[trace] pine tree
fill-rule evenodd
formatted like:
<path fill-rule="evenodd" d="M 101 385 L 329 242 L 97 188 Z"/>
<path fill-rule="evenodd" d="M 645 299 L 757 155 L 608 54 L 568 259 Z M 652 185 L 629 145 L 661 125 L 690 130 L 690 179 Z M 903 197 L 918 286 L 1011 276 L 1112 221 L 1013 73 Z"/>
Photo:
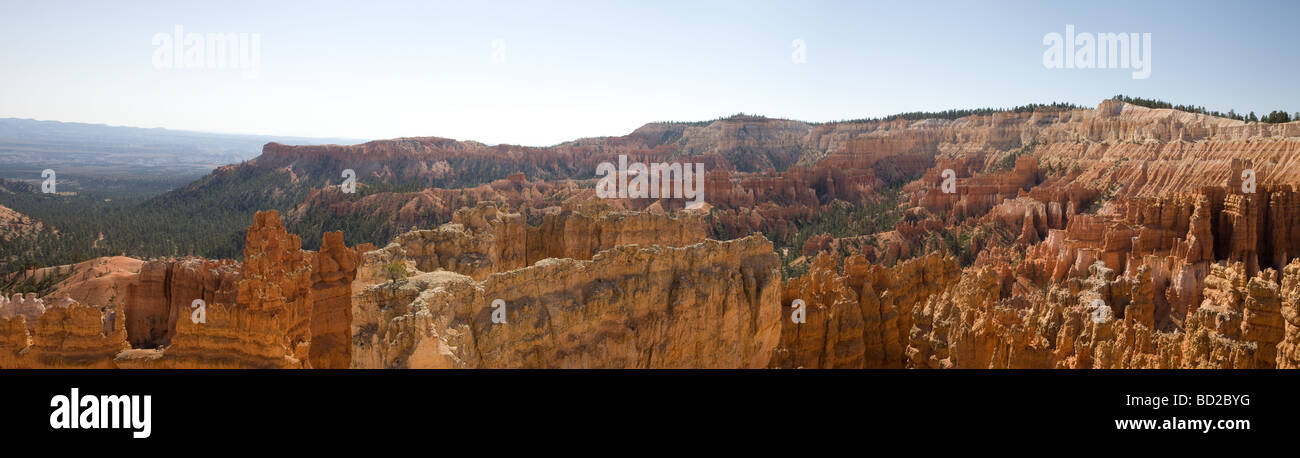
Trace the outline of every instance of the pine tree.
<path fill-rule="evenodd" d="M 1274 110 L 1269 113 L 1264 119 L 1263 117 L 1263 122 L 1270 123 L 1283 123 L 1290 122 L 1291 118 L 1289 114 L 1284 111 Z"/>

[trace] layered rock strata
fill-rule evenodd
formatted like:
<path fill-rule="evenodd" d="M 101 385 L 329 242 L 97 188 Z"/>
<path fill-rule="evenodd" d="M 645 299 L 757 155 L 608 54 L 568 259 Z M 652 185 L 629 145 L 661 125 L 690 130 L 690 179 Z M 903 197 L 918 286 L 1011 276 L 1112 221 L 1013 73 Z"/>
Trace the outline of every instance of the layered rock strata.
<path fill-rule="evenodd" d="M 771 368 L 902 368 L 915 308 L 956 280 L 961 271 L 953 258 L 933 253 L 889 268 L 869 264 L 861 254 L 844 259 L 843 274 L 836 272 L 835 258 L 826 254 L 817 255 L 807 275 L 792 279 L 785 285 L 782 296 L 783 309 L 781 342 L 772 358 Z M 796 299 L 804 304 L 803 322 L 794 322 L 794 306 Z"/>
<path fill-rule="evenodd" d="M 355 278 L 360 259 L 358 250 L 345 246 L 342 232 L 324 233 L 320 251 L 312 255 L 311 294 L 312 307 L 309 327 L 310 335 L 309 361 L 312 368 L 333 369 L 349 368 L 351 364 L 351 332 L 352 318 L 351 285 Z"/>
<path fill-rule="evenodd" d="M 357 308 L 354 330 L 353 367 L 416 368 L 766 368 L 780 337 L 780 265 L 770 242 L 758 235 L 726 242 L 709 241 L 681 247 L 623 245 L 597 253 L 591 260 L 548 259 L 528 267 L 489 275 L 481 280 L 447 271 L 421 272 L 405 280 L 366 286 L 353 298 Z"/>
<path fill-rule="evenodd" d="M 248 232 L 244 264 L 195 258 L 150 260 L 139 264 L 139 271 L 125 279 L 115 275 L 74 275 L 59 290 L 72 292 L 39 299 L 33 294 L 0 300 L 0 367 L 193 368 L 345 368 L 351 366 L 351 283 L 356 275 L 360 252 L 344 245 L 341 232 L 325 233 L 320 252 L 303 251 L 298 237 L 285 231 L 275 211 L 258 213 Z M 105 278 L 127 284 L 124 298 L 101 305 L 83 305 L 68 297 L 79 291 L 97 292 Z M 100 293 L 85 293 L 85 297 L 105 297 Z"/>
<path fill-rule="evenodd" d="M 115 368 L 114 357 L 120 352 L 129 348 L 124 323 L 120 311 L 110 307 L 87 306 L 65 298 L 45 305 L 35 298 L 24 298 L 15 314 L 6 313 L 6 309 L 12 310 L 18 298 L 7 303 L 0 301 L 0 368 Z"/>
<path fill-rule="evenodd" d="M 239 272 L 239 264 L 232 261 L 216 261 L 196 258 L 150 260 L 143 263 L 135 280 L 127 285 L 124 308 L 128 338 L 134 348 L 156 348 L 169 345 L 176 332 L 178 322 L 190 317 L 194 300 L 201 300 L 208 304 L 234 302 Z"/>
<path fill-rule="evenodd" d="M 1248 277 L 1242 264 L 1214 265 L 1208 276 L 1204 301 L 1184 318 L 1182 328 L 1171 331 L 1153 330 L 1153 302 L 1150 271 L 1142 267 L 1134 278 L 1120 277 L 1101 262 L 1095 262 L 1086 277 L 1072 279 L 1043 293 L 1001 299 L 1001 280 L 995 270 L 988 267 L 964 272 L 959 283 L 914 309 L 914 323 L 907 352 L 907 367 L 922 368 L 1258 368 L 1291 367 L 1295 341 L 1284 321 L 1284 311 L 1293 306 L 1278 281 L 1278 273 L 1270 269 Z M 1289 265 L 1283 275 L 1282 285 L 1294 285 L 1300 272 L 1300 260 Z"/>
<path fill-rule="evenodd" d="M 405 262 L 420 271 L 446 270 L 461 273 L 481 280 L 490 274 L 523 268 L 545 258 L 589 259 L 598 251 L 629 244 L 679 246 L 695 243 L 706 239 L 707 230 L 702 218 L 690 213 L 661 214 L 621 211 L 597 201 L 571 202 L 559 212 L 544 215 L 539 226 L 529 226 L 521 213 L 510 213 L 496 203 L 488 202 L 458 210 L 451 222 L 431 230 L 416 230 L 401 235 L 374 256 L 388 262 Z M 383 265 L 377 260 L 366 264 Z"/>

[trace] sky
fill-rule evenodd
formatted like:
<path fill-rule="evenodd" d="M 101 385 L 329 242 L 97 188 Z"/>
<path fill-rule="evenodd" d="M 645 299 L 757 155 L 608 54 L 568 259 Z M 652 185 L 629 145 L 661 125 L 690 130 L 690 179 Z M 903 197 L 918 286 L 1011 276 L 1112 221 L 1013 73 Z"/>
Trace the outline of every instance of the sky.
<path fill-rule="evenodd" d="M 648 122 L 706 120 L 742 112 L 811 122 L 882 116 L 902 112 L 1066 102 L 1090 106 L 1119 93 L 1226 111 L 1300 110 L 1300 43 L 1294 30 L 1300 2 L 1159 2 L 1155 1 L 1025 2 L 630 1 L 190 2 L 81 2 L 0 0 L 0 116 L 229 133 L 371 139 L 424 136 L 539 146 L 585 137 L 623 135 Z M 1045 68 L 1045 35 L 1065 33 L 1068 24 L 1078 33 L 1150 33 L 1150 77 L 1135 80 L 1130 69 Z M 234 69 L 160 64 L 158 35 L 173 36 L 177 25 L 186 33 L 257 34 L 256 75 Z"/>

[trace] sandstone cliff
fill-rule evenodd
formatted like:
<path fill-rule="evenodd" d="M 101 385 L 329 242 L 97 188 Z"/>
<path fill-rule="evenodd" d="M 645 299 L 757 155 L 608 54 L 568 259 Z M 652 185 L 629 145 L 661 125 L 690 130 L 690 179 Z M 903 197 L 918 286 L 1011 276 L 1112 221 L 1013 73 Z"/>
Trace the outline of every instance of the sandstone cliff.
<path fill-rule="evenodd" d="M 767 366 L 780 337 L 780 278 L 771 244 L 759 235 L 727 242 L 709 241 L 682 247 L 624 245 L 597 253 L 591 260 L 548 259 L 529 267 L 489 275 L 481 281 L 448 271 L 422 272 L 404 281 L 371 285 L 357 292 L 353 367 L 561 368 L 757 368 Z M 504 322 L 494 322 L 493 315 L 503 304 Z"/>
<path fill-rule="evenodd" d="M 1051 288 L 1048 292 L 1000 299 L 1000 279 L 991 267 L 965 272 L 959 283 L 914 310 L 914 325 L 908 349 L 908 367 L 927 368 L 1268 368 L 1285 366 L 1285 359 L 1274 355 L 1285 337 L 1276 271 L 1269 270 L 1248 278 L 1242 265 L 1215 265 L 1208 277 L 1205 302 L 1184 318 L 1181 330 L 1158 331 L 1151 328 L 1154 320 L 1150 271 L 1143 268 L 1133 280 L 1118 277 L 1100 261 L 1090 267 L 1088 275 Z M 1299 261 L 1287 269 L 1294 272 L 1300 269 Z"/>
<path fill-rule="evenodd" d="M 677 213 L 671 215 L 621 211 L 598 200 L 586 201 L 571 201 L 559 212 L 544 215 L 539 226 L 529 226 L 522 214 L 509 212 L 496 203 L 488 202 L 458 210 L 450 223 L 431 230 L 416 230 L 398 236 L 392 243 L 373 255 L 377 259 L 367 265 L 381 265 L 379 258 L 386 262 L 407 262 L 420 271 L 448 270 L 481 279 L 490 274 L 522 268 L 545 258 L 589 259 L 597 252 L 617 246 L 629 244 L 679 246 L 700 242 L 706 238 L 706 226 L 700 217 L 687 213 Z M 363 278 L 374 274 L 368 271 Z"/>
<path fill-rule="evenodd" d="M 957 279 L 960 270 L 955 260 L 933 253 L 889 268 L 870 264 L 860 255 L 844 259 L 843 275 L 836 272 L 835 260 L 825 253 L 817 257 L 807 275 L 792 279 L 784 286 L 783 296 L 782 336 L 770 366 L 777 368 L 903 368 L 903 354 L 912 328 L 913 310 Z M 794 312 L 791 306 L 795 300 L 802 300 L 806 307 L 806 322 L 795 323 L 791 316 Z"/>
<path fill-rule="evenodd" d="M 7 302 L 0 296 L 0 368 L 113 368 L 115 355 L 128 348 L 124 323 L 119 310 L 111 307 L 88 306 L 66 298 L 46 304 L 35 296 L 23 297 L 16 296 Z"/>
<path fill-rule="evenodd" d="M 358 253 L 344 245 L 341 233 L 327 233 L 322 242 L 322 252 L 316 253 L 302 250 L 300 238 L 285 231 L 276 212 L 258 212 L 246 236 L 245 262 L 238 269 L 233 297 L 227 293 L 207 303 L 205 320 L 196 323 L 187 304 L 186 318 L 175 321 L 174 337 L 164 349 L 152 352 L 138 351 L 125 352 L 118 360 L 123 367 L 220 368 L 284 368 L 307 367 L 337 368 L 350 366 L 349 345 L 350 283 L 356 272 Z"/>
<path fill-rule="evenodd" d="M 1250 123 L 1104 100 L 1097 108 L 1011 111 L 949 119 L 855 121 L 820 124 L 742 116 L 695 124 L 651 123 L 626 136 L 578 140 L 543 149 L 418 137 L 348 146 L 267 146 L 259 159 L 217 171 L 237 179 L 238 171 L 271 170 L 287 181 L 277 195 L 307 196 L 285 215 L 288 222 L 375 215 L 393 220 L 383 248 L 345 246 L 343 233 L 325 233 L 319 252 L 308 252 L 274 212 L 259 213 L 247 232 L 244 263 L 194 258 L 114 261 L 32 271 L 25 275 L 68 275 L 50 295 L 0 298 L 0 367 L 647 367 L 920 368 L 1297 367 L 1300 361 L 1300 176 L 1291 165 L 1300 159 L 1300 123 Z M 623 155 L 640 162 L 705 162 L 706 207 L 688 212 L 666 199 L 591 200 L 595 165 Z M 872 208 L 851 218 L 890 216 L 881 232 L 812 236 L 800 232 L 814 223 L 842 231 L 844 209 Z M 803 250 L 806 273 L 780 283 L 777 254 Z M 343 194 L 336 185 L 340 163 L 356 169 L 363 196 Z M 394 262 L 415 273 L 407 279 L 388 280 L 383 269 Z M 206 322 L 191 321 L 193 299 L 207 303 Z M 790 321 L 796 299 L 806 305 L 806 323 Z M 504 301 L 506 323 L 493 322 L 496 299 Z M 756 231 L 768 235 L 717 243 Z"/>
<path fill-rule="evenodd" d="M 39 299 L 33 293 L 0 299 L 0 368 L 37 367 L 154 368 L 282 368 L 305 367 L 341 368 L 350 366 L 351 281 L 355 278 L 360 253 L 344 245 L 341 233 L 326 233 L 319 253 L 302 250 L 298 237 L 284 231 L 276 212 L 259 213 L 249 229 L 245 263 L 188 258 L 143 261 L 116 258 L 79 263 L 51 295 Z M 73 297 L 91 301 L 84 305 Z M 202 310 L 193 301 L 202 300 Z"/>
<path fill-rule="evenodd" d="M 142 264 L 136 277 L 126 288 L 125 310 L 128 338 L 134 348 L 155 348 L 169 345 L 176 332 L 177 322 L 190 317 L 193 302 L 200 299 L 208 303 L 234 303 L 238 264 L 231 261 L 213 261 L 195 258 L 150 260 Z"/>
<path fill-rule="evenodd" d="M 348 368 L 351 363 L 351 332 L 352 318 L 351 285 L 356 276 L 360 255 L 357 250 L 345 246 L 342 232 L 331 232 L 325 234 L 321 250 L 312 256 L 311 290 L 312 306 L 309 330 L 310 336 L 309 360 L 312 367 L 332 369 Z"/>

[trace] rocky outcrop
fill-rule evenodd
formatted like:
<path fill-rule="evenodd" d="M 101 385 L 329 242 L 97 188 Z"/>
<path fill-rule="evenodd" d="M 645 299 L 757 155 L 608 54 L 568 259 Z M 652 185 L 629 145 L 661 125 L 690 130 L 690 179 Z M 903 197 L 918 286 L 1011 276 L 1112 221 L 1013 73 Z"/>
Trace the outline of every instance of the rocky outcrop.
<path fill-rule="evenodd" d="M 679 246 L 695 243 L 706 238 L 706 227 L 701 217 L 688 213 L 661 214 L 621 211 L 598 200 L 568 203 L 560 212 L 544 215 L 539 226 L 529 226 L 522 214 L 509 212 L 497 203 L 486 202 L 472 208 L 463 208 L 457 211 L 451 222 L 432 230 L 418 230 L 402 234 L 375 256 L 386 261 L 367 263 L 376 266 L 391 262 L 407 262 L 420 271 L 448 270 L 481 279 L 491 274 L 522 268 L 545 258 L 589 259 L 597 252 L 617 246 L 629 244 Z"/>
<path fill-rule="evenodd" d="M 350 367 L 352 342 L 351 335 L 352 314 L 351 285 L 355 278 L 360 259 L 358 250 L 345 246 L 342 232 L 329 232 L 324 235 L 320 251 L 312 255 L 311 290 L 310 346 L 308 356 L 311 367 L 326 369 L 341 369 Z"/>
<path fill-rule="evenodd" d="M 807 274 L 790 280 L 785 286 L 782 296 L 783 311 L 781 341 L 770 364 L 777 368 L 904 368 L 904 353 L 915 307 L 956 280 L 960 272 L 955 259 L 934 253 L 889 268 L 869 264 L 861 255 L 845 258 L 842 276 L 836 272 L 835 259 L 825 254 L 817 256 Z M 803 322 L 794 321 L 796 299 L 804 304 Z"/>
<path fill-rule="evenodd" d="M 3 296 L 0 296 L 0 319 L 10 319 L 19 316 L 24 317 L 26 322 L 30 325 L 35 323 L 46 311 L 46 307 L 43 300 L 37 297 L 35 293 L 30 293 L 22 294 L 14 293 L 11 299 L 7 299 Z"/>
<path fill-rule="evenodd" d="M 258 214 L 247 234 L 244 264 L 195 258 L 154 260 L 115 267 L 31 269 L 18 275 L 27 279 L 70 275 L 52 294 L 0 300 L 0 367 L 635 367 L 926 368 L 1297 367 L 1300 363 L 1300 197 L 1295 163 L 1300 157 L 1300 123 L 1267 125 L 1105 101 L 1094 110 L 1051 107 L 942 119 L 886 119 L 815 124 L 740 115 L 705 123 L 655 123 L 622 137 L 583 139 L 543 149 L 422 137 L 302 148 L 269 143 L 257 160 L 221 168 L 208 186 L 244 186 L 243 176 L 284 178 L 284 187 L 267 194 L 307 196 L 302 202 L 283 202 L 290 224 L 364 215 L 394 221 L 380 228 L 383 243 L 407 227 L 439 227 L 406 231 L 380 250 L 347 248 L 340 233 L 325 234 L 319 253 L 307 252 L 273 212 Z M 706 165 L 705 206 L 683 212 L 675 201 L 657 199 L 592 200 L 595 167 L 622 156 L 641 162 L 700 162 Z M 789 267 L 809 270 L 781 285 L 772 244 L 757 236 L 716 243 L 757 231 L 815 260 L 793 259 Z M 356 170 L 361 195 L 344 194 L 337 186 L 340 163 Z M 205 300 L 206 320 L 191 320 L 193 299 Z M 414 274 L 389 280 L 385 267 L 401 265 Z M 955 193 L 942 190 L 947 169 L 955 174 Z M 842 233 L 869 218 L 867 233 Z M 791 321 L 796 301 L 804 305 L 802 322 Z M 837 234 L 809 238 L 805 228 Z"/>
<path fill-rule="evenodd" d="M 285 231 L 275 211 L 257 213 L 246 234 L 245 261 L 239 268 L 233 297 L 228 296 L 206 303 L 202 316 L 186 302 L 185 317 L 175 321 L 175 334 L 165 348 L 158 351 L 133 351 L 123 355 L 119 362 L 125 367 L 183 368 L 215 367 L 220 368 L 273 368 L 304 367 L 310 350 L 311 274 L 310 253 L 303 251 L 298 237 Z"/>
<path fill-rule="evenodd" d="M 319 252 L 302 251 L 300 239 L 284 229 L 275 211 L 258 213 L 248 231 L 244 263 L 189 258 L 140 261 L 127 258 L 106 258 L 75 265 L 52 294 L 40 299 L 33 293 L 0 299 L 0 368 L 31 367 L 168 368 L 287 368 L 300 367 L 345 368 L 350 366 L 351 334 L 351 287 L 360 259 L 359 250 L 345 246 L 341 232 L 326 233 Z M 83 305 L 72 297 L 102 302 Z"/>
<path fill-rule="evenodd" d="M 120 368 L 164 368 L 179 369 L 202 368 L 277 369 L 305 367 L 304 361 L 296 357 L 284 333 L 286 326 L 275 313 L 250 309 L 239 304 L 207 304 L 205 320 L 199 323 L 187 318 L 178 322 L 177 332 L 170 345 L 162 350 L 135 349 L 122 352 L 114 359 Z"/>
<path fill-rule="evenodd" d="M 908 367 L 925 368 L 1268 368 L 1285 366 L 1285 358 L 1277 356 L 1277 345 L 1285 339 L 1276 272 L 1269 269 L 1254 277 L 1246 276 L 1243 264 L 1215 265 L 1207 279 L 1206 300 L 1184 319 L 1182 329 L 1166 332 L 1152 329 L 1150 273 L 1144 268 L 1135 279 L 1119 277 L 1099 261 L 1089 268 L 1089 275 L 1051 288 L 1047 293 L 999 299 L 1000 280 L 991 267 L 966 272 L 959 283 L 917 308 L 908 351 Z"/>
<path fill-rule="evenodd" d="M 624 245 L 597 253 L 591 260 L 549 259 L 524 268 L 489 275 L 481 281 L 448 271 L 420 272 L 406 280 L 369 286 L 358 292 L 352 367 L 563 368 L 766 368 L 780 337 L 780 281 L 777 258 L 770 243 L 759 235 L 726 242 L 709 241 L 682 247 Z"/>
<path fill-rule="evenodd" d="M 36 367 L 55 368 L 115 368 L 113 359 L 118 352 L 129 348 L 124 322 L 120 317 L 121 313 L 113 309 L 83 305 L 67 299 L 60 305 L 50 307 L 37 321 L 29 355 Z"/>
<path fill-rule="evenodd" d="M 1284 332 L 1282 340 L 1277 346 L 1277 367 L 1284 369 L 1295 369 L 1300 368 L 1300 261 L 1293 261 L 1282 270 L 1282 280 L 1279 291 L 1282 302 L 1281 311 Z"/>
<path fill-rule="evenodd" d="M 937 214 L 951 214 L 950 219 L 962 219 L 986 214 L 1005 199 L 1014 198 L 1038 183 L 1038 157 L 1026 155 L 1016 157 L 1012 170 L 976 175 L 972 175 L 975 164 L 984 162 L 983 155 L 970 155 L 962 158 L 961 162 L 953 160 L 942 160 L 917 181 L 934 185 L 915 198 L 915 204 Z M 945 193 L 941 185 L 945 179 L 942 174 L 950 169 L 953 173 L 953 193 Z"/>
<path fill-rule="evenodd" d="M 26 317 L 10 318 L 0 318 L 0 368 L 9 369 L 24 368 L 28 366 L 24 357 L 25 350 L 31 346 L 31 333 L 27 325 Z"/>
<path fill-rule="evenodd" d="M 1092 109 L 1045 107 L 945 119 L 886 119 L 813 124 L 752 116 L 735 116 L 706 123 L 651 123 L 623 136 L 583 139 L 543 148 L 483 144 L 430 137 L 383 140 L 357 145 L 289 146 L 269 143 L 257 160 L 224 168 L 217 175 L 240 175 L 235 171 L 284 171 L 291 186 L 308 196 L 285 216 L 289 223 L 323 215 L 354 220 L 376 216 L 391 219 L 401 230 L 382 229 L 383 234 L 349 234 L 354 239 L 382 243 L 409 227 L 423 227 L 452 218 L 454 211 L 486 200 L 503 201 L 521 213 L 557 208 L 565 199 L 591 196 L 597 165 L 625 156 L 635 163 L 698 162 L 706 165 L 705 201 L 713 212 L 711 224 L 728 238 L 760 231 L 782 243 L 799 230 L 800 221 L 828 211 L 827 202 L 876 202 L 885 188 L 913 181 L 904 188 L 909 203 L 941 216 L 946 222 L 982 216 L 995 206 L 1026 193 L 1045 207 L 1026 225 L 1021 211 L 1013 228 L 1025 245 L 1047 238 L 1046 229 L 1063 229 L 1070 212 L 1084 213 L 1093 200 L 1113 190 L 1117 197 L 1158 197 L 1221 185 L 1232 172 L 1233 159 L 1259 165 L 1259 183 L 1296 183 L 1300 178 L 1291 168 L 1263 164 L 1288 164 L 1300 155 L 1300 123 L 1277 124 L 1249 123 L 1164 109 L 1150 109 L 1109 100 Z M 358 199 L 337 190 L 340 163 L 356 170 L 358 187 L 420 187 L 414 192 L 370 192 Z M 619 204 L 630 210 L 675 209 L 672 199 L 631 199 Z M 958 174 L 955 194 L 945 194 L 938 188 L 946 168 Z M 1023 230 L 1032 224 L 1036 234 Z"/>
<path fill-rule="evenodd" d="M 114 356 L 128 347 L 124 323 L 118 310 L 110 307 L 87 306 L 67 298 L 54 301 L 49 304 L 33 304 L 40 299 L 31 298 L 26 304 L 42 306 L 29 308 L 23 313 L 0 318 L 0 368 L 115 368 Z M 11 304 L 0 303 L 2 309 Z"/>
<path fill-rule="evenodd" d="M 285 223 L 292 226 L 294 222 L 307 218 L 315 211 L 333 218 L 346 218 L 383 216 L 398 230 L 397 235 L 411 228 L 425 228 L 437 221 L 448 222 L 459 208 L 475 206 L 479 202 L 500 202 L 522 211 L 544 212 L 552 208 L 557 208 L 570 198 L 594 198 L 594 189 L 589 185 L 584 188 L 577 181 L 529 181 L 521 174 L 515 174 L 512 179 L 495 180 L 475 187 L 455 188 L 430 188 L 409 192 L 369 192 L 364 197 L 354 198 L 353 194 L 343 193 L 338 186 L 311 189 L 304 200 L 284 215 Z M 364 181 L 357 183 L 358 189 L 365 190 L 370 184 Z M 390 238 L 381 241 L 389 242 Z"/>
<path fill-rule="evenodd" d="M 299 360 L 306 360 L 310 338 L 310 321 L 312 306 L 310 291 L 312 285 L 311 256 L 301 248 L 301 239 L 296 235 L 290 234 L 282 227 L 277 211 L 258 212 L 253 225 L 247 232 L 244 254 L 245 258 L 238 285 L 237 305 L 252 312 L 274 315 L 280 327 L 284 345 Z"/>
<path fill-rule="evenodd" d="M 1228 183 L 1223 187 L 1206 187 L 1194 192 L 1170 194 L 1157 197 L 1115 197 L 1100 212 L 1069 217 L 1064 229 L 1055 229 L 1048 223 L 1045 240 L 1026 249 L 1025 260 L 1015 271 L 1024 284 L 1043 287 L 1087 274 L 1087 267 L 1097 260 L 1131 280 L 1141 268 L 1149 270 L 1152 280 L 1156 328 L 1164 331 L 1182 327 L 1182 320 L 1201 303 L 1211 265 L 1217 263 L 1242 263 L 1246 275 L 1253 276 L 1264 267 L 1279 271 L 1295 257 L 1291 233 L 1296 230 L 1291 222 L 1298 217 L 1294 202 L 1298 195 L 1291 186 L 1260 186 L 1256 192 L 1243 193 L 1239 184 Z M 1040 227 L 1026 232 L 1043 232 Z M 1007 201 L 998 208 L 1010 208 Z"/>
<path fill-rule="evenodd" d="M 203 300 L 206 304 L 234 302 L 239 272 L 239 264 L 232 261 L 216 261 L 190 257 L 181 259 L 160 259 L 143 262 L 134 281 L 128 284 L 124 304 L 125 317 L 128 339 L 134 348 L 156 348 L 169 345 L 176 332 L 178 322 L 189 317 L 195 300 Z"/>

